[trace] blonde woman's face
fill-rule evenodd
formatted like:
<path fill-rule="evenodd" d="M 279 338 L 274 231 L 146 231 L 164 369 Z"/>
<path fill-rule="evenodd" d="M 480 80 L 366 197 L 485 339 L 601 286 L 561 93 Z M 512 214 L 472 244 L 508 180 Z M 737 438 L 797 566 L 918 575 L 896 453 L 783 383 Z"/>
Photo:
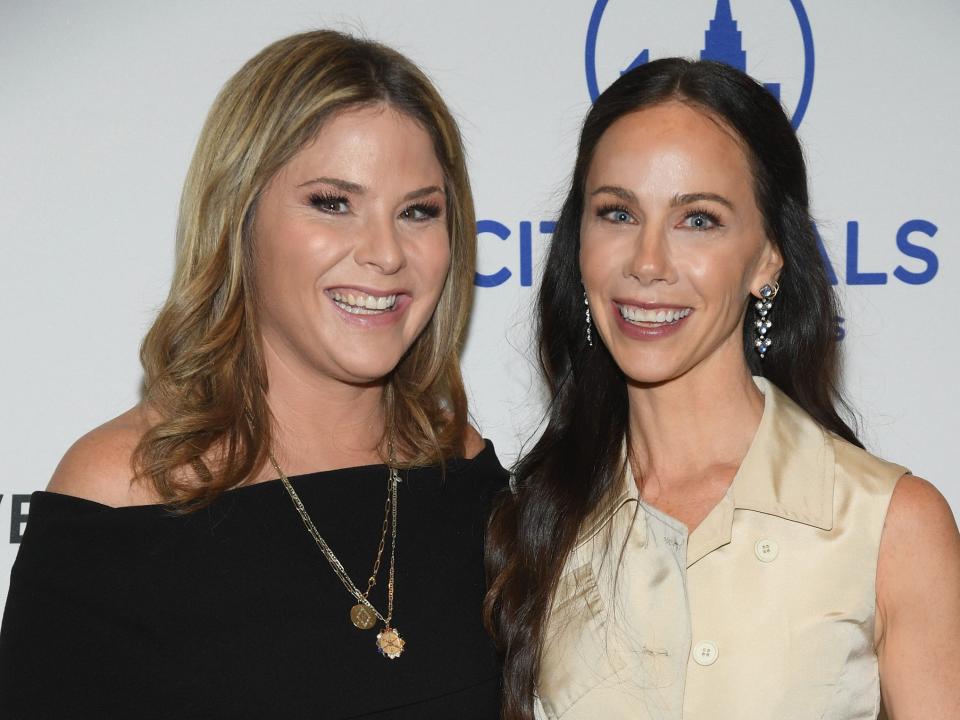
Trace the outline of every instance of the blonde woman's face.
<path fill-rule="evenodd" d="M 385 105 L 344 111 L 330 119 L 313 142 L 301 150 L 271 181 L 260 196 L 254 223 L 255 270 L 260 314 L 259 325 L 266 351 L 293 371 L 317 372 L 348 383 L 374 383 L 388 374 L 426 326 L 439 300 L 451 261 L 443 174 L 428 133 L 413 120 Z"/>

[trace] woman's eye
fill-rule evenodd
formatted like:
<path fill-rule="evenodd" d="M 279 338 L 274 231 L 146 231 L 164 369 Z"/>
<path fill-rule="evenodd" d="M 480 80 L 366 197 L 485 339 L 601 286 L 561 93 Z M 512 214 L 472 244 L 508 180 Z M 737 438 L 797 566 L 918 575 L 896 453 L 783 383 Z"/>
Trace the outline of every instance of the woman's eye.
<path fill-rule="evenodd" d="M 407 207 L 400 214 L 401 218 L 414 221 L 423 221 L 435 218 L 440 215 L 441 209 L 439 205 L 427 204 L 418 204 Z"/>
<path fill-rule="evenodd" d="M 349 210 L 349 203 L 345 197 L 316 194 L 310 197 L 310 204 L 314 207 L 322 212 L 330 214 L 346 214 Z"/>
<path fill-rule="evenodd" d="M 630 212 L 623 208 L 617 207 L 603 207 L 598 210 L 597 215 L 604 219 L 617 224 L 624 224 L 634 222 L 634 218 Z"/>
<path fill-rule="evenodd" d="M 681 224 L 690 229 L 700 231 L 710 230 L 720 226 L 719 218 L 714 214 L 702 211 L 698 211 L 687 214 Z"/>

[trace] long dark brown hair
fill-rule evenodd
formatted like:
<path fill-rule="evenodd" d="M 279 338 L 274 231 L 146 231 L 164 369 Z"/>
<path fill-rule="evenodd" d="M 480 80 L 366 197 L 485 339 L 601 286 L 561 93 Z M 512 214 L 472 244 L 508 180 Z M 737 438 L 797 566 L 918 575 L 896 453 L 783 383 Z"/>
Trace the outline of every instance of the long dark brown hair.
<path fill-rule="evenodd" d="M 688 103 L 719 119 L 738 134 L 747 151 L 753 174 L 754 191 L 767 234 L 784 258 L 776 309 L 777 335 L 762 364 L 753 348 L 752 325 L 745 314 L 742 343 L 749 370 L 772 381 L 826 429 L 859 446 L 855 431 L 839 416 L 838 407 L 847 408 L 838 390 L 839 363 L 836 330 L 837 303 L 821 258 L 809 209 L 806 169 L 799 141 L 781 106 L 762 86 L 743 73 L 719 63 L 671 58 L 648 63 L 623 75 L 598 98 L 584 121 L 570 187 L 556 226 L 539 293 L 537 326 L 539 359 L 551 398 L 545 432 L 515 468 L 515 493 L 502 497 L 492 516 L 487 543 L 487 564 L 490 586 L 484 609 L 486 621 L 504 656 L 504 720 L 531 720 L 548 612 L 554 589 L 584 520 L 611 491 L 623 471 L 622 448 L 629 424 L 626 379 L 601 341 L 587 347 L 579 258 L 585 179 L 598 142 L 610 126 L 622 116 L 672 99 Z"/>

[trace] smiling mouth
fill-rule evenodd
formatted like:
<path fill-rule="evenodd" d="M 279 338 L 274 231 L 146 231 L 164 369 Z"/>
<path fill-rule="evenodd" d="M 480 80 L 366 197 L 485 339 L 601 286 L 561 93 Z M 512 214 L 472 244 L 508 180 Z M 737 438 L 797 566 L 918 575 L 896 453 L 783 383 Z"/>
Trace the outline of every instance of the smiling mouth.
<path fill-rule="evenodd" d="M 646 309 L 635 306 L 616 303 L 617 308 L 624 320 L 635 325 L 653 326 L 652 327 L 675 324 L 692 313 L 692 308 L 674 308 Z"/>
<path fill-rule="evenodd" d="M 398 296 L 396 294 L 380 296 L 373 295 L 357 291 L 331 290 L 327 294 L 341 310 L 354 315 L 380 315 L 391 312 L 395 309 Z"/>

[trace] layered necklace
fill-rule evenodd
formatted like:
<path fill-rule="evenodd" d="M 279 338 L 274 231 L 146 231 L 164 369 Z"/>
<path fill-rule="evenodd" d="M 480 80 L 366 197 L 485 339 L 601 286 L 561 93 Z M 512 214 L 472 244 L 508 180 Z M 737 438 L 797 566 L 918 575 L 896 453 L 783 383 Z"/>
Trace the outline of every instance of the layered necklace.
<path fill-rule="evenodd" d="M 395 560 L 397 525 L 397 490 L 400 479 L 394 464 L 391 444 L 388 463 L 387 492 L 381 538 L 371 574 L 365 592 L 360 591 L 328 544 L 320 534 L 288 478 L 273 456 L 269 455 L 270 462 L 280 478 L 307 530 L 323 554 L 333 571 L 356 601 L 350 611 L 350 619 L 354 626 L 361 630 L 369 630 L 376 625 L 377 620 L 383 623 L 383 627 L 376 637 L 376 645 L 381 655 L 392 660 L 397 659 L 403 651 L 405 642 L 391 623 L 393 614 L 395 582 Z M 370 592 L 376 584 L 389 526 L 390 532 L 390 557 L 387 588 L 387 610 L 385 616 L 377 610 L 369 599 Z"/>

